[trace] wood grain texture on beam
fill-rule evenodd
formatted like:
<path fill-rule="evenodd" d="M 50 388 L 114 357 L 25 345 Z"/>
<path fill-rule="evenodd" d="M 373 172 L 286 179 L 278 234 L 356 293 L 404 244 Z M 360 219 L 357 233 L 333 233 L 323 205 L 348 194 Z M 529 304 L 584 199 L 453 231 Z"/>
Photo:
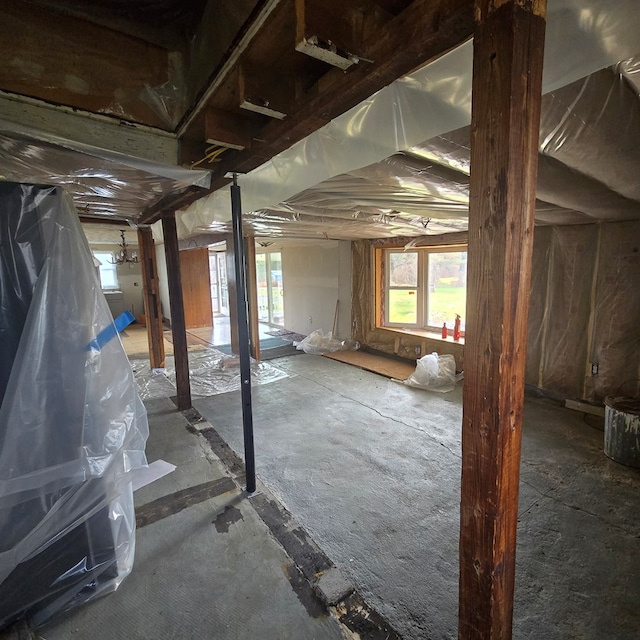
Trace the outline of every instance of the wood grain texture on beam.
<path fill-rule="evenodd" d="M 482 17 L 475 30 L 472 108 L 472 124 L 465 371 L 463 399 L 459 638 L 466 640 L 507 640 L 511 638 L 513 605 L 520 455 L 524 389 L 524 372 L 534 224 L 534 213 L 545 21 L 540 2 L 501 2 L 499 8 L 489 11 L 492 0 L 477 0 L 477 15 Z"/>
<path fill-rule="evenodd" d="M 150 359 L 150 367 L 153 369 L 165 367 L 165 357 L 163 327 L 156 255 L 151 227 L 138 227 L 138 243 L 141 256 L 141 263 L 143 282 L 143 294 Z"/>
<path fill-rule="evenodd" d="M 182 191 L 177 193 L 169 194 L 144 211 L 137 222 L 142 225 L 149 225 L 159 220 L 167 214 L 172 215 L 179 209 L 185 207 L 199 199 L 211 193 L 212 189 L 191 185 Z"/>
<path fill-rule="evenodd" d="M 191 408 L 191 397 L 187 343 L 184 306 L 181 285 L 180 260 L 175 215 L 165 213 L 162 217 L 162 222 L 169 294 L 169 299 L 171 311 L 171 325 L 176 376 L 177 398 L 177 406 L 179 410 L 186 410 Z"/>

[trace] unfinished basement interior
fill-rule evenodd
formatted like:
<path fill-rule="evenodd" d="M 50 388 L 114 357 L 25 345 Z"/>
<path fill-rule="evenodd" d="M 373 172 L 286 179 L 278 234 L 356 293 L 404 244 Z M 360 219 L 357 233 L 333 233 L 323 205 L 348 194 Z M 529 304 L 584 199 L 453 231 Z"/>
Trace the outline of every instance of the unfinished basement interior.
<path fill-rule="evenodd" d="M 0 640 L 134 639 L 297 640 L 636 640 L 640 635 L 640 14 L 637 0 L 140 0 L 15 0 L 0 2 L 0 589 Z"/>

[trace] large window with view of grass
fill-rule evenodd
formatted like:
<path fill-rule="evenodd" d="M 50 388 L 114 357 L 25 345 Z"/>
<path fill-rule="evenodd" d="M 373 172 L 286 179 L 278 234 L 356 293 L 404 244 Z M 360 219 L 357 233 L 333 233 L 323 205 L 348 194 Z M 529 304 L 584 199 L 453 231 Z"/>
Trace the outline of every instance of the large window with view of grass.
<path fill-rule="evenodd" d="M 467 256 L 466 247 L 405 249 L 384 249 L 384 273 L 382 278 L 384 299 L 384 326 L 430 330 L 440 332 L 444 323 L 452 333 L 456 315 L 461 315 L 461 330 L 464 331 L 464 317 L 466 305 L 466 274 Z"/>

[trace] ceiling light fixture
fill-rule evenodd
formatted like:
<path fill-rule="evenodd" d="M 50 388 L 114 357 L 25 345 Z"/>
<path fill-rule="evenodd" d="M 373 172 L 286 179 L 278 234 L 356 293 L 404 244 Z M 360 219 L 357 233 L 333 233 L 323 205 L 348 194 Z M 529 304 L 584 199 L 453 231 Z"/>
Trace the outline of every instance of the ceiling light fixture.
<path fill-rule="evenodd" d="M 126 263 L 138 263 L 139 261 L 138 257 L 136 252 L 131 252 L 131 255 L 129 255 L 128 248 L 125 237 L 125 231 L 120 229 L 121 241 L 119 245 L 120 249 L 117 255 L 114 260 L 110 261 L 111 264 L 122 265 Z"/>

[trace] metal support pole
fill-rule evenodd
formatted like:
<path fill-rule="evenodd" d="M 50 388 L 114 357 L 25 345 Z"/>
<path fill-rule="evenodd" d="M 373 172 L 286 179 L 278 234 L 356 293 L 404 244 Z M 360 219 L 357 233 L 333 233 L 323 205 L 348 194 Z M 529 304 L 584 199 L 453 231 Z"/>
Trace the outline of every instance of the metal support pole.
<path fill-rule="evenodd" d="M 234 173 L 231 189 L 232 221 L 237 297 L 237 316 L 239 340 L 239 347 L 243 425 L 246 480 L 246 489 L 249 494 L 256 491 L 255 460 L 251 390 L 249 333 L 247 303 L 246 270 L 242 229 L 240 188 L 237 183 L 237 177 Z"/>

